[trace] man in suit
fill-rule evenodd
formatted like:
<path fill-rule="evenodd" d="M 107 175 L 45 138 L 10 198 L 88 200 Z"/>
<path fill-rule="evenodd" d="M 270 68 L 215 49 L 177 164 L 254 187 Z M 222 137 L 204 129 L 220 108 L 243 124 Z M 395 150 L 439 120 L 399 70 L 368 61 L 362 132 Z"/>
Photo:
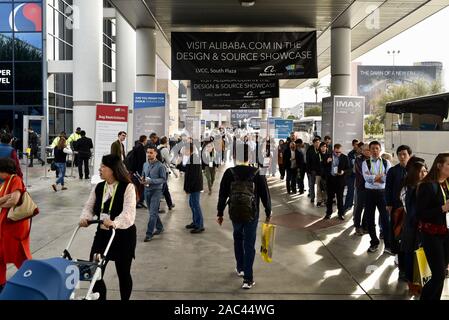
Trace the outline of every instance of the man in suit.
<path fill-rule="evenodd" d="M 296 144 L 293 140 L 289 145 L 289 149 L 285 150 L 283 155 L 284 163 L 287 173 L 286 185 L 288 193 L 292 192 L 294 195 L 296 192 L 296 188 L 298 172 L 304 165 L 304 158 L 302 153 L 297 149 Z"/>
<path fill-rule="evenodd" d="M 327 207 L 325 219 L 330 219 L 333 211 L 333 200 L 336 195 L 338 210 L 338 216 L 340 220 L 344 220 L 344 213 L 345 215 L 343 200 L 343 194 L 345 186 L 345 177 L 350 171 L 349 160 L 347 156 L 342 153 L 342 148 L 341 144 L 335 144 L 332 154 L 327 154 L 324 159 L 324 169 L 327 181 Z"/>
<path fill-rule="evenodd" d="M 126 132 L 122 131 L 121 130 L 118 134 L 118 140 L 111 144 L 111 154 L 118 156 L 123 162 L 125 158 L 126 157 L 124 144 L 123 143 L 126 139 L 127 135 Z"/>
<path fill-rule="evenodd" d="M 80 138 L 74 141 L 74 148 L 77 153 L 78 159 L 78 166 L 79 178 L 83 180 L 83 164 L 84 166 L 84 177 L 86 180 L 91 178 L 88 176 L 90 175 L 89 168 L 89 160 L 92 154 L 91 149 L 93 149 L 93 144 L 91 138 L 86 137 L 86 133 L 83 129 L 80 133 Z"/>

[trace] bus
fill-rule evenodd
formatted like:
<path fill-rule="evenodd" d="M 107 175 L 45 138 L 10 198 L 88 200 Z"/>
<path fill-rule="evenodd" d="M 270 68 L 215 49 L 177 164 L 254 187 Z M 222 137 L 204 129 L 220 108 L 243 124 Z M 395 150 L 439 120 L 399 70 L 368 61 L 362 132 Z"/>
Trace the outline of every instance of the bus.
<path fill-rule="evenodd" d="M 322 117 L 318 116 L 311 116 L 309 117 L 303 117 L 302 119 L 293 121 L 293 130 L 295 133 L 297 139 L 302 139 L 304 143 L 312 144 L 313 138 L 317 136 L 321 136 L 321 131 Z"/>
<path fill-rule="evenodd" d="M 437 154 L 444 152 L 449 150 L 449 121 L 448 117 L 449 109 L 449 92 L 437 94 L 402 100 L 386 103 L 385 133 L 385 151 L 392 154 L 396 158 L 396 149 L 401 145 L 407 145 L 411 147 L 413 154 L 426 160 L 429 167 L 431 166 Z"/>

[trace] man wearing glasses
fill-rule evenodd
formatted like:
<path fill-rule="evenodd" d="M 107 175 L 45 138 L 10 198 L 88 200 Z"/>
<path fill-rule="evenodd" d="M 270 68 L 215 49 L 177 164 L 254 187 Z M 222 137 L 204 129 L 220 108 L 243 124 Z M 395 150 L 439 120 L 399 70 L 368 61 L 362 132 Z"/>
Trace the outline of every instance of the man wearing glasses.
<path fill-rule="evenodd" d="M 344 220 L 344 212 L 343 195 L 345 184 L 345 176 L 351 171 L 348 157 L 342 153 L 342 144 L 335 144 L 333 152 L 325 156 L 324 161 L 327 186 L 327 207 L 325 219 L 330 219 L 333 212 L 333 200 L 336 195 L 337 200 L 338 216 L 340 220 Z"/>

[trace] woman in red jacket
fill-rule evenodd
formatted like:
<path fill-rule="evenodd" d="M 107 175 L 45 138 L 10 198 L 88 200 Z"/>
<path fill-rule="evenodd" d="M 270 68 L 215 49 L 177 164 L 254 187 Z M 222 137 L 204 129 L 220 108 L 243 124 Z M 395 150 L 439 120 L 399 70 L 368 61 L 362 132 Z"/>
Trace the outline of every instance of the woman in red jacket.
<path fill-rule="evenodd" d="M 7 219 L 7 214 L 10 208 L 16 206 L 19 201 L 21 196 L 25 190 L 25 186 L 22 179 L 16 175 L 16 167 L 14 161 L 8 158 L 0 158 L 0 177 L 4 182 L 0 187 L 0 277 L 0 292 L 6 282 L 6 268 L 8 263 L 14 263 L 17 268 L 20 268 L 22 264 L 25 260 L 31 259 L 31 255 L 29 243 L 30 224 L 29 220 L 17 222 L 12 222 Z"/>

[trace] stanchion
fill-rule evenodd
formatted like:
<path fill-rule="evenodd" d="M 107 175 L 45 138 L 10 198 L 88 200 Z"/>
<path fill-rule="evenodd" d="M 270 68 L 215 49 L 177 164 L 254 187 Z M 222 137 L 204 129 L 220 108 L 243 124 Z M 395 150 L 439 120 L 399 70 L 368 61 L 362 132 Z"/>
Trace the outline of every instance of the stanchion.
<path fill-rule="evenodd" d="M 75 154 L 78 152 L 74 151 L 71 156 L 72 163 L 71 168 L 71 172 L 69 177 L 72 178 L 76 178 L 76 176 L 74 176 L 74 172 L 72 171 L 74 171 L 75 161 Z"/>
<path fill-rule="evenodd" d="M 28 184 L 29 168 L 28 170 L 29 166 L 29 159 L 30 153 L 27 148 L 27 152 L 25 153 L 26 159 L 25 177 L 25 184 L 27 188 L 31 188 L 31 185 Z"/>

